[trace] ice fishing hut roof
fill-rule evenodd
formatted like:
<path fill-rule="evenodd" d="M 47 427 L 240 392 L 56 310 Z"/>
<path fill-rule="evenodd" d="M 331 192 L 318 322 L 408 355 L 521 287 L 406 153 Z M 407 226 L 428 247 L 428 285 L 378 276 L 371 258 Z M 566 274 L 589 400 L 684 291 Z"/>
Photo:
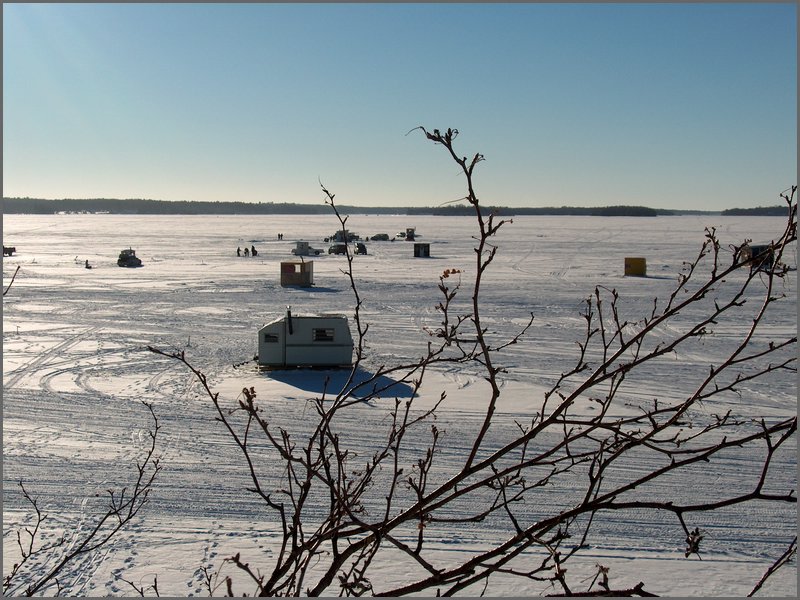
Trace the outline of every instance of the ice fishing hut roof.
<path fill-rule="evenodd" d="M 347 315 L 340 313 L 300 313 L 300 314 L 292 312 L 290 316 L 293 319 L 303 319 L 307 318 L 328 319 L 332 318 L 347 319 Z M 284 321 L 289 315 L 284 314 L 264 324 L 265 326 Z"/>

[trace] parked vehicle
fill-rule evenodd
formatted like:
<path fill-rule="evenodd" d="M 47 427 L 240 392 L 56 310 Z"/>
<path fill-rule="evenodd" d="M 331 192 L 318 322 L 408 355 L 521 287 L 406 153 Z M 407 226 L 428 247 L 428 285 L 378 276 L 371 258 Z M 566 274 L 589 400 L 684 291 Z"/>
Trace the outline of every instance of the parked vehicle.
<path fill-rule="evenodd" d="M 333 243 L 328 249 L 328 254 L 346 254 L 347 250 L 347 245 L 344 243 Z"/>
<path fill-rule="evenodd" d="M 142 261 L 135 255 L 135 251 L 130 248 L 129 249 L 125 249 L 120 252 L 117 263 L 121 267 L 142 267 Z"/>
<path fill-rule="evenodd" d="M 386 233 L 378 233 L 380 234 L 376 234 L 369 238 L 372 241 L 388 241 L 390 240 L 390 236 Z"/>
<path fill-rule="evenodd" d="M 311 247 L 308 242 L 302 241 L 297 241 L 296 246 L 291 252 L 295 255 L 300 256 L 319 255 L 322 250 Z"/>
<path fill-rule="evenodd" d="M 360 239 L 359 235 L 346 229 L 344 229 L 336 232 L 332 235 L 323 239 L 328 242 L 344 242 L 346 243 L 353 242 Z"/>
<path fill-rule="evenodd" d="M 401 231 L 396 234 L 396 237 L 403 239 L 407 241 L 413 241 L 420 235 L 416 233 L 416 229 L 412 227 L 408 227 L 405 231 Z"/>
<path fill-rule="evenodd" d="M 360 255 L 366 255 L 367 253 L 367 249 L 364 243 L 362 242 L 357 242 L 355 245 L 355 254 Z"/>

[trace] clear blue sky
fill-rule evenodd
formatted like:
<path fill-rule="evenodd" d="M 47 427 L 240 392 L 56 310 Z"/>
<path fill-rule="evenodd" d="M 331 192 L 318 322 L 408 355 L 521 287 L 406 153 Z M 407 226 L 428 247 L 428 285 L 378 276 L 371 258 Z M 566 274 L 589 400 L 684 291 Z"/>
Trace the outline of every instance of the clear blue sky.
<path fill-rule="evenodd" d="M 416 126 L 459 129 L 458 147 L 463 155 L 485 154 L 476 176 L 477 194 L 486 205 L 538 206 L 634 204 L 662 208 L 718 209 L 777 204 L 777 194 L 797 181 L 797 8 L 795 2 L 738 4 L 3 4 L 3 195 L 54 198 L 132 198 L 322 203 L 319 180 L 345 205 L 433 206 L 464 196 L 464 186 L 455 164 L 418 132 L 405 134 Z"/>

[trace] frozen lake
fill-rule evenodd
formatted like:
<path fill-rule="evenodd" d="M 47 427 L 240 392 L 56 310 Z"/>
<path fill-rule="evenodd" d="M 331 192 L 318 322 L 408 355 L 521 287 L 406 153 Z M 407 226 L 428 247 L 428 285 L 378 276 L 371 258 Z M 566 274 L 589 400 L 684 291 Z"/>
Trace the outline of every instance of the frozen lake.
<path fill-rule="evenodd" d="M 324 239 L 338 229 L 335 216 L 220 216 L 4 215 L 3 240 L 18 251 L 3 261 L 4 290 L 18 265 L 22 268 L 3 304 L 3 458 L 4 554 L 13 551 L 12 526 L 30 513 L 15 484 L 21 479 L 58 523 L 68 523 L 86 513 L 95 493 L 120 480 L 143 447 L 148 418 L 140 400 L 152 402 L 163 426 L 164 469 L 142 517 L 109 546 L 77 564 L 63 584 L 70 595 L 130 595 L 131 589 L 111 575 L 139 581 L 157 574 L 163 595 L 202 594 L 200 565 L 220 565 L 222 558 L 240 551 L 268 557 L 275 528 L 256 499 L 244 491 L 249 479 L 237 452 L 187 371 L 146 351 L 147 345 L 182 350 L 232 405 L 243 386 L 254 386 L 277 422 L 303 427 L 308 400 L 321 392 L 323 373 L 307 371 L 260 372 L 253 364 L 257 328 L 285 312 L 354 312 L 343 256 L 323 254 L 314 258 L 314 287 L 304 289 L 280 287 L 280 261 L 289 260 L 296 239 L 326 250 Z M 506 351 L 499 424 L 528 415 L 543 393 L 576 358 L 576 343 L 583 334 L 582 303 L 598 285 L 616 289 L 629 319 L 639 319 L 673 290 L 684 263 L 695 258 L 707 227 L 715 227 L 724 247 L 748 239 L 764 244 L 781 234 L 785 220 L 773 217 L 728 217 L 704 215 L 648 218 L 516 216 L 495 239 L 499 252 L 485 280 L 483 318 L 494 340 L 512 336 L 533 312 L 534 322 L 524 340 Z M 708 538 L 703 563 L 685 564 L 682 533 L 672 520 L 624 520 L 616 514 L 599 526 L 605 535 L 590 546 L 586 569 L 601 561 L 623 565 L 634 556 L 637 566 L 617 573 L 632 585 L 643 579 L 649 592 L 673 595 L 740 595 L 747 592 L 797 532 L 796 506 L 754 506 L 717 512 L 704 526 Z M 466 304 L 475 267 L 473 217 L 352 215 L 347 227 L 364 237 L 416 227 L 420 242 L 430 243 L 431 258 L 415 258 L 409 242 L 367 242 L 368 255 L 354 257 L 354 273 L 363 301 L 362 316 L 370 323 L 365 369 L 423 355 L 428 339 L 422 328 L 437 326 L 438 276 L 446 269 L 460 269 L 465 286 L 459 297 Z M 456 461 L 481 420 L 485 387 L 479 372 L 442 368 L 432 372 L 422 389 L 422 404 L 448 392 L 440 417 L 445 460 Z M 631 378 L 625 391 L 632 405 L 645 398 L 675 399 L 690 386 L 696 368 L 720 356 L 737 331 L 720 329 L 721 344 L 711 341 Z M 797 378 L 787 372 L 718 402 L 708 410 L 769 419 L 797 415 Z M 797 335 L 797 279 L 794 273 L 780 289 L 789 298 L 776 305 L 767 329 L 776 335 Z M 378 404 L 356 408 L 343 428 L 366 449 L 387 408 Z M 464 552 L 493 537 L 492 523 L 482 523 L 440 540 L 440 552 Z M 776 488 L 797 489 L 796 455 L 780 454 Z M 763 591 L 775 595 L 796 595 L 796 568 L 785 568 Z M 736 456 L 717 477 L 734 485 L 754 468 Z M 550 588 L 529 581 L 528 588 L 489 586 L 488 594 L 540 594 Z M 144 267 L 126 270 L 115 265 L 120 249 L 133 247 Z M 624 277 L 624 258 L 644 257 L 648 277 Z M 258 257 L 236 257 L 236 248 L 254 245 Z M 500 426 L 492 443 L 501 444 L 505 436 Z M 386 566 L 387 582 L 399 575 Z M 788 259 L 796 267 L 796 246 Z M 554 504 L 552 495 L 538 504 Z"/>

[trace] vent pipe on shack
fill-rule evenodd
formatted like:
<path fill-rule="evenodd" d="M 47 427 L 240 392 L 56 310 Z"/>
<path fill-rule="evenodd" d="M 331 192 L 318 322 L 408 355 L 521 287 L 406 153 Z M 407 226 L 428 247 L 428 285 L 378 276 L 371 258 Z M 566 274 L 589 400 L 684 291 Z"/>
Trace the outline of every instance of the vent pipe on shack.
<path fill-rule="evenodd" d="M 293 328 L 292 324 L 291 307 L 287 305 L 286 317 L 289 334 L 289 335 L 293 335 Z"/>

